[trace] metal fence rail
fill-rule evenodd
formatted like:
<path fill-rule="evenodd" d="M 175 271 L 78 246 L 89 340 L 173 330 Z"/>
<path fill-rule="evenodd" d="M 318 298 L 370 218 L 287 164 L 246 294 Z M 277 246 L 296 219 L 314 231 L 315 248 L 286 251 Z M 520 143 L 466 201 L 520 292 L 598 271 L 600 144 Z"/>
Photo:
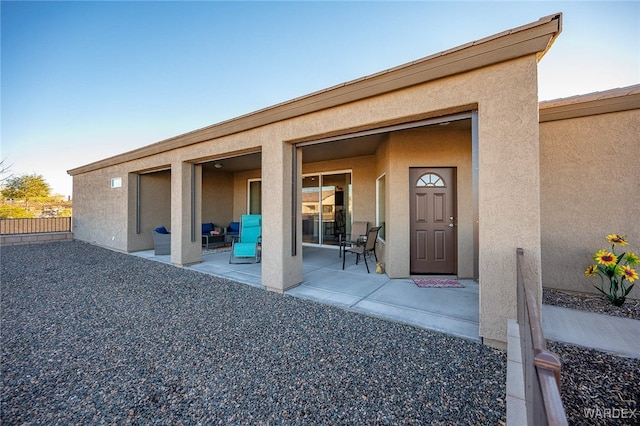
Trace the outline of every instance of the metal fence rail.
<path fill-rule="evenodd" d="M 8 219 L 0 219 L 0 235 L 32 234 L 58 232 L 71 232 L 72 221 L 70 217 L 49 217 L 45 218 L 30 218 Z"/>
<path fill-rule="evenodd" d="M 568 425 L 560 391 L 560 379 L 561 365 L 556 354 L 547 350 L 542 328 L 542 324 L 539 305 L 536 300 L 536 294 L 530 279 L 524 275 L 524 252 L 520 247 L 517 251 L 517 276 L 518 320 L 520 331 L 522 362 L 524 373 L 525 395 L 528 425 Z"/>

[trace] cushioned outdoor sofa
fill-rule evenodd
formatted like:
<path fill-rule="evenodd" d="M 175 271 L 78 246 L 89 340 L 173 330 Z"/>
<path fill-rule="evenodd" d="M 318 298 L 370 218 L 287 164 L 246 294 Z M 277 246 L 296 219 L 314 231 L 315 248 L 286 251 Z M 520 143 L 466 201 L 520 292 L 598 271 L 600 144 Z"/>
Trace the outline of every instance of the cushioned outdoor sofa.
<path fill-rule="evenodd" d="M 166 255 L 170 254 L 171 244 L 171 235 L 164 225 L 153 229 L 153 239 L 154 243 L 155 255 Z"/>

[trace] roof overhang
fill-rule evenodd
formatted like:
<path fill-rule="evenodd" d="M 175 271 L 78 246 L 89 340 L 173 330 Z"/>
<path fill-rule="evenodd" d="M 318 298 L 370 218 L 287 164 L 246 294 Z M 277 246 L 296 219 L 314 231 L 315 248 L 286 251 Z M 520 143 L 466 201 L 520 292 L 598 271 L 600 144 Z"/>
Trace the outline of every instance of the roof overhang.
<path fill-rule="evenodd" d="M 386 93 L 437 79 L 454 75 L 521 57 L 536 54 L 538 59 L 544 55 L 561 31 L 562 22 L 562 14 L 558 13 L 541 18 L 535 22 L 488 37 L 374 74 L 341 84 L 210 126 L 83 166 L 67 171 L 72 176 L 202 142 L 211 140 L 247 130 Z"/>
<path fill-rule="evenodd" d="M 545 122 L 589 116 L 629 110 L 640 109 L 640 84 L 636 85 L 583 95 L 541 102 L 539 106 L 539 122 Z"/>

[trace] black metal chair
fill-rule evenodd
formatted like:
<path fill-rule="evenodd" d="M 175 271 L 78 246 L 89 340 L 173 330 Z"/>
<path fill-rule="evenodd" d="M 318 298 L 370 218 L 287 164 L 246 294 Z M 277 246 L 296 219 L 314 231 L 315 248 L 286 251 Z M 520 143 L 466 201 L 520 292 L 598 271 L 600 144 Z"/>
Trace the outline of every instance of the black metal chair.
<path fill-rule="evenodd" d="M 347 246 L 362 245 L 366 237 L 367 232 L 369 224 L 367 221 L 353 221 L 351 228 L 351 233 L 346 235 L 342 234 L 339 234 L 339 257 L 342 257 L 342 253 Z"/>
<path fill-rule="evenodd" d="M 356 266 L 358 263 L 361 255 L 363 256 L 365 263 L 366 268 L 368 273 L 370 272 L 367 261 L 367 254 L 373 253 L 377 263 L 377 255 L 375 250 L 378 234 L 381 227 L 379 226 L 368 229 L 366 243 L 363 245 L 348 247 L 344 248 L 343 263 L 343 271 L 345 267 L 346 252 L 347 253 L 351 252 L 356 254 Z"/>

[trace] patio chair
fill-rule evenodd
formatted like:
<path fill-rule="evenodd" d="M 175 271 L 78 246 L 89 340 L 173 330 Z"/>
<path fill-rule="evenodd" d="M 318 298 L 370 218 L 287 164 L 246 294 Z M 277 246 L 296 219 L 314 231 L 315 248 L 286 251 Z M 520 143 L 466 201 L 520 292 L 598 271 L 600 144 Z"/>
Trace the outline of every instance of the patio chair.
<path fill-rule="evenodd" d="M 240 222 L 233 222 L 232 220 L 227 228 L 225 234 L 225 242 L 227 243 L 231 243 L 239 238 Z"/>
<path fill-rule="evenodd" d="M 363 245 L 367 232 L 369 224 L 367 221 L 353 221 L 351 228 L 351 233 L 345 235 L 339 234 L 339 257 L 341 257 L 344 250 L 347 246 L 352 246 Z"/>
<path fill-rule="evenodd" d="M 242 215 L 241 220 L 239 241 L 233 240 L 232 245 L 229 263 L 256 263 L 260 262 L 261 225 L 261 215 Z"/>
<path fill-rule="evenodd" d="M 169 255 L 171 247 L 171 235 L 169 231 L 168 232 L 164 225 L 153 229 L 153 236 L 155 255 Z"/>
<path fill-rule="evenodd" d="M 355 245 L 350 247 L 346 247 L 344 251 L 343 262 L 343 266 L 342 268 L 344 271 L 345 265 L 346 254 L 349 252 L 356 254 L 356 266 L 358 263 L 361 255 L 363 256 L 366 268 L 368 273 L 370 273 L 367 261 L 367 256 L 372 252 L 377 263 L 377 256 L 375 250 L 378 234 L 381 226 L 370 228 L 367 233 L 366 242 L 362 245 Z"/>

